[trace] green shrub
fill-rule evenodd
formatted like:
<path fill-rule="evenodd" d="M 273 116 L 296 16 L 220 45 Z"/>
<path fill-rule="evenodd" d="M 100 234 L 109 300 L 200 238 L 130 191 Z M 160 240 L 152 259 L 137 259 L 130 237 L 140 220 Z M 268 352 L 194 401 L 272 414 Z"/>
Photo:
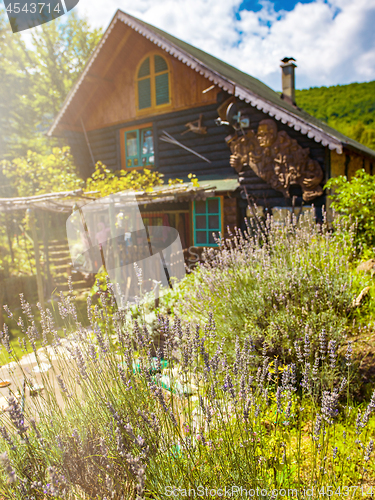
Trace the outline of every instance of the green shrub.
<path fill-rule="evenodd" d="M 330 197 L 332 201 L 332 206 L 336 211 L 345 224 L 355 223 L 355 240 L 356 244 L 372 250 L 375 244 L 375 176 L 368 174 L 363 169 L 357 171 L 350 181 L 344 176 L 340 176 L 329 180 L 325 187 L 332 190 Z"/>

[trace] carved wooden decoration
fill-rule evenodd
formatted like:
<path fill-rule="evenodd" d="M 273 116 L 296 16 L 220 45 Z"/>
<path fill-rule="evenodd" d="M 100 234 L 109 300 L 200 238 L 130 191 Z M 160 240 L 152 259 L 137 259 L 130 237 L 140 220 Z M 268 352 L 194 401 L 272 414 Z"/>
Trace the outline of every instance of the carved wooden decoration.
<path fill-rule="evenodd" d="M 180 134 L 183 135 L 189 132 L 194 132 L 194 133 L 203 135 L 207 134 L 207 127 L 202 127 L 203 116 L 204 115 L 200 114 L 199 119 L 192 122 L 189 122 L 185 125 L 188 129 Z"/>
<path fill-rule="evenodd" d="M 290 198 L 289 187 L 293 185 L 300 185 L 303 193 L 303 201 L 309 202 L 324 193 L 320 184 L 323 179 L 323 172 L 318 162 L 309 157 L 309 148 L 303 148 L 284 131 L 278 131 L 276 122 L 270 118 L 260 122 L 256 133 L 250 129 L 244 136 L 229 139 L 229 144 L 232 154 L 230 158 L 230 165 L 240 173 L 245 165 L 250 166 L 255 173 L 275 189 L 282 192 L 286 198 Z"/>

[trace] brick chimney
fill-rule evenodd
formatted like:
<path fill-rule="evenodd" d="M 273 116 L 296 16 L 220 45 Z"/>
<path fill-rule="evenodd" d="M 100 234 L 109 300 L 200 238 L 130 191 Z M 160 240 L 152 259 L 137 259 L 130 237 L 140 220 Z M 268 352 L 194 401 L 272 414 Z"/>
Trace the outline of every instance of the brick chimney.
<path fill-rule="evenodd" d="M 280 61 L 282 62 L 281 66 L 282 70 L 282 93 L 281 97 L 286 101 L 293 105 L 296 105 L 295 100 L 295 68 L 297 67 L 295 63 L 295 59 L 286 57 Z"/>

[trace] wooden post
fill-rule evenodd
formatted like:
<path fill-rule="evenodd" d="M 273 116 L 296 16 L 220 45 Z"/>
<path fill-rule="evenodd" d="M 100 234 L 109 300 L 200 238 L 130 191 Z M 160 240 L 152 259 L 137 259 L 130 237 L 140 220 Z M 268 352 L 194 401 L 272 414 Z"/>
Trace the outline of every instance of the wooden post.
<path fill-rule="evenodd" d="M 36 267 L 36 274 L 37 284 L 38 298 L 41 305 L 44 310 L 44 306 L 45 308 L 43 285 L 43 280 L 41 271 L 40 258 L 40 252 L 37 234 L 35 219 L 35 214 L 34 210 L 28 209 L 27 212 L 29 216 L 29 221 L 32 234 Z"/>

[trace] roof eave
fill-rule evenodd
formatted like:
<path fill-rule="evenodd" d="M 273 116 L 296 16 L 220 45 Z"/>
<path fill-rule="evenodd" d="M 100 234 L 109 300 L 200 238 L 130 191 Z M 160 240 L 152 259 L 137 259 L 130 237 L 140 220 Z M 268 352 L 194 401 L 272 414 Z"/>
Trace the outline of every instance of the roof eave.
<path fill-rule="evenodd" d="M 345 143 L 317 126 L 312 124 L 288 110 L 271 102 L 248 89 L 225 77 L 210 68 L 201 61 L 173 43 L 150 29 L 137 19 L 118 9 L 115 15 L 77 82 L 69 93 L 60 111 L 48 132 L 47 136 L 52 136 L 68 107 L 86 76 L 99 53 L 118 20 L 122 22 L 179 60 L 199 73 L 230 94 L 234 95 L 292 128 L 330 149 L 342 154 L 344 146 L 354 149 L 356 147 Z"/>

